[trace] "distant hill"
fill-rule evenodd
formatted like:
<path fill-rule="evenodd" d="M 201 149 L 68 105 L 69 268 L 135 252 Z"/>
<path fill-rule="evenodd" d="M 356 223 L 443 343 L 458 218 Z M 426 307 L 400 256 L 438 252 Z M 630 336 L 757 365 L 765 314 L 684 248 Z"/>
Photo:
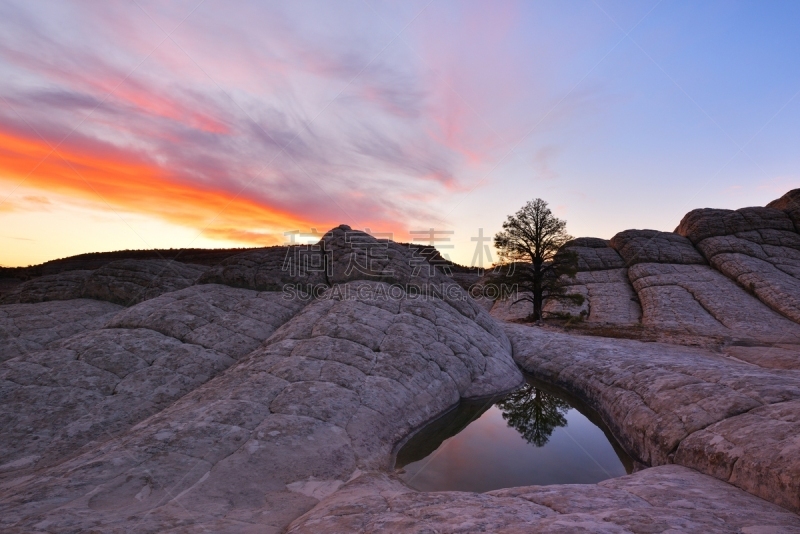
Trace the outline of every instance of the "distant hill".
<path fill-rule="evenodd" d="M 108 252 L 98 252 L 88 253 L 52 260 L 41 264 L 25 267 L 0 267 L 0 280 L 6 280 L 5 284 L 12 283 L 8 279 L 23 281 L 42 276 L 56 274 L 67 271 L 78 270 L 95 270 L 113 261 L 125 259 L 162 259 L 178 261 L 184 263 L 212 266 L 229 257 L 240 253 L 261 248 L 206 249 L 197 248 L 177 249 L 127 250 Z"/>

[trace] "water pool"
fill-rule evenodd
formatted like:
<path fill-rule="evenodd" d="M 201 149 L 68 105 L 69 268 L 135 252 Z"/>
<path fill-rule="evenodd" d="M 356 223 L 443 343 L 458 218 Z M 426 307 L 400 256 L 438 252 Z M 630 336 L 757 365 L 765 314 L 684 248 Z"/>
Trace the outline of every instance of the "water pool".
<path fill-rule="evenodd" d="M 524 387 L 506 396 L 480 402 L 464 401 L 455 409 L 421 429 L 398 451 L 395 467 L 407 484 L 420 491 L 468 491 L 481 492 L 516 486 L 579 483 L 593 483 L 632 472 L 634 462 L 619 446 L 594 412 L 574 397 L 529 377 Z"/>

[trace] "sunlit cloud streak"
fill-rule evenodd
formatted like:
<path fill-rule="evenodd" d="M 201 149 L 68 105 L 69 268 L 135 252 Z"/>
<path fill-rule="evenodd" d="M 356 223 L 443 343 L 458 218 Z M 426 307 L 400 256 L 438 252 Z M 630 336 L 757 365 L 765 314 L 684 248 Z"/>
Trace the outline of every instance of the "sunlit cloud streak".
<path fill-rule="evenodd" d="M 196 60 L 179 50 L 157 50 L 138 68 L 129 74 L 130 61 L 113 63 L 119 56 L 136 56 L 118 40 L 109 41 L 111 48 L 65 47 L 58 33 L 53 33 L 20 8 L 10 8 L 26 36 L 0 46 L 0 54 L 16 76 L 0 87 L 6 104 L 1 115 L 5 155 L 0 168 L 3 179 L 26 179 L 26 184 L 118 207 L 145 212 L 176 222 L 204 228 L 206 233 L 250 242 L 263 240 L 263 233 L 250 231 L 254 224 L 273 232 L 286 225 L 311 224 L 322 227 L 342 220 L 380 230 L 399 230 L 431 215 L 419 199 L 460 188 L 453 171 L 458 156 L 420 139 L 418 133 L 425 106 L 425 90 L 412 78 L 352 50 L 322 53 L 326 46 L 293 43 L 286 27 L 279 32 L 277 46 L 262 42 L 263 50 L 282 49 L 284 57 L 277 59 L 266 53 L 255 61 L 279 71 L 284 87 L 275 89 L 268 71 L 264 91 L 253 90 L 261 73 L 219 64 L 214 57 Z M 106 28 L 119 24 L 119 14 L 110 7 L 88 17 Z M 251 78 L 240 85 L 230 83 L 227 72 Z M 38 161 L 65 138 L 64 144 L 42 164 Z M 195 44 L 191 31 L 182 37 L 188 50 Z M 174 71 L 195 70 L 187 79 Z"/>
<path fill-rule="evenodd" d="M 249 243 L 277 242 L 284 231 L 299 225 L 325 227 L 341 222 L 403 236 L 409 228 L 444 224 L 436 200 L 475 189 L 493 163 L 524 130 L 505 109 L 522 93 L 524 84 L 499 46 L 514 22 L 517 10 L 512 3 L 487 18 L 476 5 L 455 12 L 465 23 L 450 30 L 467 43 L 464 53 L 443 47 L 426 27 L 454 10 L 432 11 L 426 22 L 411 26 L 427 4 L 377 10 L 362 5 L 340 10 L 319 3 L 314 18 L 295 6 L 247 4 L 232 12 L 210 2 L 169 5 L 144 2 L 127 7 L 105 3 L 89 11 L 69 3 L 53 4 L 50 14 L 23 4 L 7 4 L 4 13 L 9 37 L 0 47 L 7 77 L 0 90 L 6 105 L 0 114 L 6 154 L 0 162 L 0 179 L 25 180 L 28 185 L 98 203 L 102 207 L 132 210 L 202 230 L 205 235 Z M 475 77 L 475 68 L 493 70 L 499 77 L 487 81 Z M 439 72 L 440 54 L 450 55 L 448 72 Z M 60 147 L 42 163 L 49 147 Z M 347 29 L 361 24 L 358 34 Z"/>
<path fill-rule="evenodd" d="M 702 7 L 651 0 L 618 6 L 607 1 L 473 2 L 237 2 L 235 8 L 216 0 L 148 1 L 86 4 L 70 1 L 28 3 L 16 0 L 0 3 L 0 152 L 0 212 L 34 210 L 12 193 L 21 185 L 77 206 L 133 213 L 183 227 L 173 246 L 183 247 L 187 228 L 227 244 L 270 244 L 282 241 L 283 232 L 345 223 L 407 239 L 410 228 L 450 228 L 464 244 L 480 226 L 489 234 L 524 201 L 539 196 L 562 208 L 572 234 L 608 237 L 633 225 L 669 229 L 691 208 L 760 195 L 771 200 L 759 185 L 783 176 L 789 187 L 796 182 L 797 101 L 798 74 L 793 20 L 800 18 L 790 5 L 759 10 L 712 1 Z M 746 154 L 734 160 L 731 138 L 748 140 L 758 131 Z M 740 194 L 722 193 L 734 182 L 743 186 Z M 780 44 L 769 44 L 763 34 L 780 36 Z M 472 250 L 457 251 L 462 261 L 470 261 Z M 750 22 L 763 15 L 763 32 Z M 740 63 L 744 49 L 756 60 Z"/>

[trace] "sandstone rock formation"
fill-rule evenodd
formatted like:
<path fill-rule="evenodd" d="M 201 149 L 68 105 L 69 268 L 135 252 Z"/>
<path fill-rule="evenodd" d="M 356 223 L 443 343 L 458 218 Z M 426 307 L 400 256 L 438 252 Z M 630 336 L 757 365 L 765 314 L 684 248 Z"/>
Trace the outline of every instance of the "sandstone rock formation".
<path fill-rule="evenodd" d="M 516 388 L 523 380 L 511 357 L 510 346 L 500 326 L 457 285 L 434 272 L 418 271 L 395 260 L 374 263 L 366 273 L 334 268 L 332 277 L 344 280 L 313 301 L 286 298 L 282 292 L 264 292 L 205 284 L 165 294 L 117 313 L 103 328 L 67 339 L 55 348 L 5 361 L 3 399 L 16 399 L 22 387 L 32 405 L 8 404 L 17 412 L 6 424 L 14 431 L 4 445 L 5 473 L 14 489 L 2 503 L 2 529 L 34 530 L 43 524 L 57 530 L 80 528 L 162 530 L 183 525 L 237 531 L 249 524 L 280 529 L 349 479 L 357 469 L 389 468 L 394 444 L 465 397 L 480 397 Z M 42 411 L 45 397 L 54 389 L 69 397 L 61 413 Z M 359 281 L 377 271 L 383 279 L 405 280 L 417 293 L 382 282 Z M 439 280 L 446 286 L 441 298 L 425 293 L 441 291 L 422 284 Z M 19 443 L 33 428 L 38 432 L 35 444 Z M 23 475 L 34 470 L 48 478 L 27 479 Z M 331 232 L 334 240 L 350 229 Z M 364 243 L 370 239 L 361 233 L 354 235 Z"/>
<path fill-rule="evenodd" d="M 0 299 L 0 304 L 44 302 L 54 300 L 65 300 L 81 298 L 89 298 L 129 306 L 167 292 L 185 288 L 193 285 L 207 267 L 162 260 L 119 260 L 107 264 L 95 270 L 83 270 L 67 271 L 35 278 L 16 287 Z"/>
<path fill-rule="evenodd" d="M 565 282 L 569 287 L 566 294 L 580 294 L 585 300 L 580 306 L 567 301 L 550 300 L 544 307 L 545 316 L 554 316 L 565 315 L 584 318 L 591 323 L 630 325 L 640 323 L 642 313 L 638 299 L 628 279 L 628 270 L 625 262 L 618 252 L 609 246 L 607 241 L 595 238 L 578 238 L 567 243 L 563 249 L 576 253 L 578 260 L 578 272 L 573 279 L 565 278 Z"/>
<path fill-rule="evenodd" d="M 280 294 L 266 293 L 210 285 L 192 287 L 156 298 L 113 315 L 107 314 L 105 328 L 95 322 L 81 333 L 60 342 L 51 343 L 46 350 L 30 350 L 0 365 L 0 392 L 7 408 L 0 445 L 3 461 L 0 471 L 30 469 L 61 460 L 88 443 L 113 436 L 164 408 L 256 348 L 304 305 L 301 301 L 282 299 Z"/>
<path fill-rule="evenodd" d="M 122 260 L 165 260 L 203 266 L 213 266 L 225 259 L 252 249 L 193 249 L 168 249 L 128 250 L 109 252 L 100 252 L 80 254 L 75 256 L 53 260 L 37 265 L 25 267 L 0 267 L 0 289 L 3 285 L 2 281 L 26 281 L 31 279 L 70 271 L 83 270 L 95 270 L 115 261 Z"/>
<path fill-rule="evenodd" d="M 688 239 L 676 234 L 646 230 L 628 230 L 613 237 L 611 243 L 630 266 L 628 274 L 642 307 L 642 325 L 659 329 L 704 336 L 715 336 L 722 339 L 753 339 L 766 342 L 797 342 L 800 338 L 800 330 L 794 322 L 782 318 L 712 267 L 706 265 L 705 260 Z"/>
<path fill-rule="evenodd" d="M 795 511 L 800 510 L 800 462 L 792 452 L 800 445 L 800 373 L 765 369 L 718 355 L 708 350 L 655 343 L 576 336 L 511 324 L 505 327 L 513 346 L 514 358 L 524 370 L 539 378 L 567 389 L 594 407 L 627 451 L 636 459 L 648 465 L 678 463 L 727 481 L 751 493 Z"/>
<path fill-rule="evenodd" d="M 0 529 L 4 532 L 124 531 L 151 532 L 379 532 L 527 532 L 665 532 L 800 532 L 800 440 L 800 322 L 794 314 L 797 241 L 794 192 L 764 208 L 697 210 L 686 217 L 675 233 L 630 229 L 608 241 L 581 237 L 567 246 L 578 255 L 579 271 L 569 290 L 587 298 L 581 308 L 545 308 L 584 318 L 568 329 L 507 323 L 519 312 L 507 300 L 488 305 L 470 298 L 464 287 L 480 281 L 469 271 L 452 278 L 419 254 L 420 248 L 377 239 L 343 225 L 330 231 L 315 245 L 248 250 L 207 267 L 161 260 L 125 258 L 93 267 L 34 277 L 3 295 L 0 312 Z M 465 398 L 481 398 L 513 389 L 523 381 L 519 368 L 572 393 L 594 408 L 626 451 L 647 469 L 594 485 L 563 485 L 505 489 L 481 494 L 462 492 L 424 493 L 408 488 L 392 471 L 397 444 Z M 652 331 L 662 344 L 601 336 L 633 337 Z"/>
<path fill-rule="evenodd" d="M 794 224 L 796 232 L 800 232 L 800 189 L 795 189 L 788 192 L 778 199 L 768 203 L 766 207 L 782 210 L 788 215 Z"/>
<path fill-rule="evenodd" d="M 533 301 L 527 298 L 524 292 L 517 292 L 505 299 L 496 299 L 490 309 L 491 316 L 500 321 L 515 321 L 527 319 L 533 312 Z"/>
<path fill-rule="evenodd" d="M 770 307 L 795 322 L 800 322 L 800 237 L 787 213 L 775 208 L 751 207 L 734 211 L 709 209 L 695 210 L 687 214 L 675 231 L 688 237 L 698 248 L 714 267 L 754 295 Z"/>
<path fill-rule="evenodd" d="M 37 304 L 17 304 L 0 306 L 0 362 L 14 357 L 23 356 L 34 351 L 40 350 L 80 332 L 97 329 L 102 325 L 115 313 L 122 308 L 118 305 L 86 299 L 49 302 Z"/>
<path fill-rule="evenodd" d="M 300 287 L 327 285 L 325 277 L 328 255 L 319 247 L 314 251 L 314 247 L 297 245 L 289 247 L 274 247 L 246 252 L 232 257 L 211 268 L 201 276 L 199 283 L 215 283 L 263 291 L 281 291 L 285 284 L 300 284 Z"/>
<path fill-rule="evenodd" d="M 663 532 L 796 532 L 800 527 L 797 516 L 728 485 L 679 466 L 665 466 L 645 470 L 629 476 L 608 480 L 598 484 L 538 486 L 505 489 L 479 494 L 460 492 L 418 493 L 388 476 L 375 474 L 359 477 L 323 501 L 315 508 L 294 522 L 287 531 L 292 534 L 368 532 L 438 532 L 445 533 L 478 532 L 514 533 L 523 532 L 560 533 L 585 532 L 624 533 Z"/>

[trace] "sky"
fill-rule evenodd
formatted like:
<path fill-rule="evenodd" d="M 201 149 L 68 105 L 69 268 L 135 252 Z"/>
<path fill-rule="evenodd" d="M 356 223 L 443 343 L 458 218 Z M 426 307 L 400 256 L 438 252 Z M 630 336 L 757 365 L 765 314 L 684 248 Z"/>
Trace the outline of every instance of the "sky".
<path fill-rule="evenodd" d="M 768 203 L 800 183 L 800 2 L 760 1 L 601 0 L 493 2 L 427 0 L 396 2 L 224 2 L 220 0 L 85 2 L 0 0 L 0 266 L 28 265 L 84 252 L 156 248 L 269 246 L 288 242 L 287 232 L 315 233 L 343 223 L 400 241 L 422 240 L 434 230 L 439 250 L 461 264 L 490 263 L 497 256 L 476 255 L 480 235 L 491 237 L 529 199 L 544 198 L 572 235 L 608 238 L 629 227 L 672 231 L 687 211 L 701 207 L 735 208 Z"/>

